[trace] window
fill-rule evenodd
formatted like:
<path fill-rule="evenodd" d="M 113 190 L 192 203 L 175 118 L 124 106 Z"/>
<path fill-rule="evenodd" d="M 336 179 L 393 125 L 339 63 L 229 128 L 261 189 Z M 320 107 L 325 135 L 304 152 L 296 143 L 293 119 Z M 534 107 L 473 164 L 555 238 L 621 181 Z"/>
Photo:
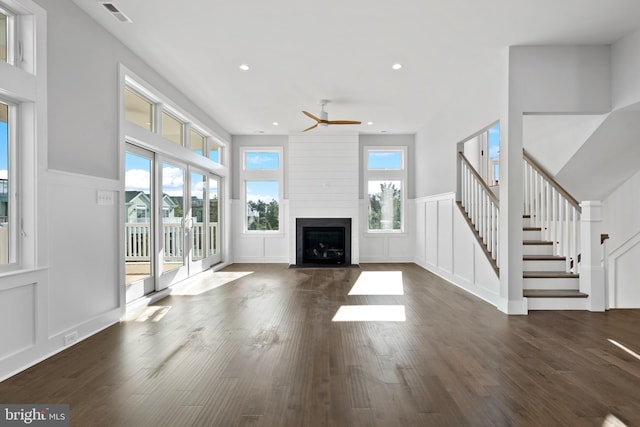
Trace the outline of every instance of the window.
<path fill-rule="evenodd" d="M 153 104 L 149 101 L 129 88 L 125 88 L 125 92 L 124 101 L 125 107 L 124 109 L 125 119 L 151 132 L 153 128 Z"/>
<path fill-rule="evenodd" d="M 271 149 L 245 149 L 242 153 L 243 164 L 242 171 L 242 181 L 244 185 L 244 199 L 246 210 L 245 230 L 250 231 L 260 231 L 271 232 L 280 230 L 280 199 L 282 188 L 282 180 L 283 174 L 281 165 L 282 151 L 279 147 Z"/>
<path fill-rule="evenodd" d="M 37 239 L 36 223 L 41 213 L 36 207 L 37 182 L 34 178 L 38 171 L 37 158 L 46 158 L 46 128 L 39 126 L 36 117 L 46 117 L 46 103 L 36 102 L 46 95 L 46 12 L 32 0 L 0 0 L 0 61 L 13 67 L 0 67 L 0 142 L 0 273 L 36 267 Z"/>
<path fill-rule="evenodd" d="M 368 201 L 367 222 L 369 232 L 401 232 L 405 228 L 403 224 L 406 174 L 405 160 L 406 154 L 406 148 L 388 148 L 370 147 L 365 149 L 365 175 L 366 197 Z"/>
<path fill-rule="evenodd" d="M 215 162 L 220 163 L 221 163 L 221 158 L 220 154 L 221 148 L 214 142 L 210 140 L 209 145 L 209 158 Z"/>
<path fill-rule="evenodd" d="M 12 18 L 8 13 L 0 9 L 0 60 L 4 62 L 10 62 L 9 48 L 11 43 L 11 34 L 10 29 Z"/>
<path fill-rule="evenodd" d="M 487 179 L 489 186 L 499 185 L 499 162 L 500 140 L 500 124 L 497 123 L 487 130 L 488 148 L 488 166 L 489 173 Z"/>
<path fill-rule="evenodd" d="M 200 155 L 204 155 L 205 145 L 205 137 L 198 132 L 192 129 L 190 132 L 190 146 L 191 150 Z"/>
<path fill-rule="evenodd" d="M 162 114 L 162 136 L 171 141 L 179 145 L 183 145 L 183 132 L 184 124 L 180 121 L 168 113 L 163 111 Z"/>
<path fill-rule="evenodd" d="M 10 256 L 10 244 L 13 239 L 12 232 L 12 223 L 14 222 L 11 213 L 11 200 L 9 191 L 11 187 L 10 172 L 10 148 L 11 142 L 9 126 L 9 106 L 6 104 L 0 104 L 0 265 L 5 265 L 9 264 Z"/>

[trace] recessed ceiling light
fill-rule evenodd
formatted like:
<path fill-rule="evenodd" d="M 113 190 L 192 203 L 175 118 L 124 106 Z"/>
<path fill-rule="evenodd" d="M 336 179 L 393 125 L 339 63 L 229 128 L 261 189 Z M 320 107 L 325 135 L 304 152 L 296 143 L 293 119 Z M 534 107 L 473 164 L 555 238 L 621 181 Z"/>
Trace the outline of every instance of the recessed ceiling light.
<path fill-rule="evenodd" d="M 373 123 L 374 122 L 371 121 L 367 122 L 367 125 L 373 125 Z"/>
<path fill-rule="evenodd" d="M 398 63 L 396 63 L 392 65 L 392 69 L 396 70 L 400 70 L 402 68 L 402 64 Z"/>
<path fill-rule="evenodd" d="M 279 124 L 279 123 L 274 121 L 273 123 L 272 121 L 272 125 L 274 126 L 278 126 Z"/>
<path fill-rule="evenodd" d="M 251 68 L 246 64 L 242 64 L 238 67 L 243 71 L 247 71 Z"/>

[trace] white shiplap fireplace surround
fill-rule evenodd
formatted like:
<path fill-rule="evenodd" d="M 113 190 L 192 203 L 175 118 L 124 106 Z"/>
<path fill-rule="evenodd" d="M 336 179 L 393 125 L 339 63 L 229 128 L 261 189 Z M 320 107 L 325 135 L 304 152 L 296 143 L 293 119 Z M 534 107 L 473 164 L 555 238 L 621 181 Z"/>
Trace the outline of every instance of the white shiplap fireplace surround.
<path fill-rule="evenodd" d="M 290 264 L 296 264 L 296 218 L 351 218 L 351 264 L 359 264 L 359 138 L 357 133 L 328 133 L 320 130 L 306 134 L 290 135 L 288 147 L 288 165 L 289 225 L 288 229 L 295 232 L 289 233 L 289 252 Z"/>

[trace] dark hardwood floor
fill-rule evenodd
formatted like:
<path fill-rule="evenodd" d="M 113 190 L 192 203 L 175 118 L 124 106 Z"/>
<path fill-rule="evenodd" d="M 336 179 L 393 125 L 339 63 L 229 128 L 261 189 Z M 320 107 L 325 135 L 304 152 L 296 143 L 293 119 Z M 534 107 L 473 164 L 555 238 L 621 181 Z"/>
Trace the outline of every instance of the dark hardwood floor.
<path fill-rule="evenodd" d="M 413 264 L 362 264 L 360 269 L 290 269 L 283 265 L 235 264 L 193 286 L 189 295 L 175 295 L 156 303 L 157 311 L 124 321 L 1 383 L 0 403 L 70 403 L 72 426 L 547 426 L 601 426 L 610 413 L 628 425 L 640 425 L 640 360 L 609 339 L 640 354 L 640 310 L 617 310 L 604 313 L 574 312 L 533 312 L 527 316 L 509 316 Z M 369 271 L 402 271 L 403 295 L 348 295 L 358 276 Z M 407 320 L 335 322 L 331 320 L 342 305 L 404 305 Z M 390 285 L 393 277 L 383 276 Z"/>

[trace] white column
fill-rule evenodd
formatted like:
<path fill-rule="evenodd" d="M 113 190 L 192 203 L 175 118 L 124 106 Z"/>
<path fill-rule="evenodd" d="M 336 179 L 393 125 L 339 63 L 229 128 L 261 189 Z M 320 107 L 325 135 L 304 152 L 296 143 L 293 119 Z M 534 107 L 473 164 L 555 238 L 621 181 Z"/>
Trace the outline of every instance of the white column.
<path fill-rule="evenodd" d="M 588 308 L 591 311 L 604 311 L 606 302 L 605 287 L 604 269 L 601 264 L 601 247 L 600 238 L 602 230 L 602 203 L 599 201 L 583 201 L 580 205 L 582 209 L 580 226 L 581 240 L 581 248 L 580 246 L 581 259 L 579 271 L 580 279 L 580 291 L 589 295 Z"/>

